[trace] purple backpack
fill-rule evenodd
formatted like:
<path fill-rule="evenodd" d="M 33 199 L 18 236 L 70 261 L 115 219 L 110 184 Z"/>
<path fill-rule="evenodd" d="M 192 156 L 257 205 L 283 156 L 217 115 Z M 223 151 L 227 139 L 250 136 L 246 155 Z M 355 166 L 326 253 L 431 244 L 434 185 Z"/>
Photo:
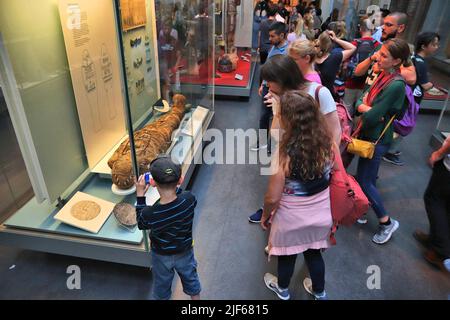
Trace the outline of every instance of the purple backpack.
<path fill-rule="evenodd" d="M 394 132 L 395 132 L 402 136 L 406 136 L 411 133 L 414 128 L 416 124 L 416 120 L 419 109 L 419 104 L 415 100 L 412 89 L 407 85 L 405 85 L 405 92 L 408 103 L 408 106 L 401 120 L 394 120 Z"/>

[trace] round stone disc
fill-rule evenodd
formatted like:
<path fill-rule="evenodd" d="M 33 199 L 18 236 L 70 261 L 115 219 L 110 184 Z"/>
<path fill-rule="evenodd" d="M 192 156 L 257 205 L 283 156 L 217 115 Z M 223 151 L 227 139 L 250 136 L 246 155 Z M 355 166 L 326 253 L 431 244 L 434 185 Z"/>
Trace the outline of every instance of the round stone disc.
<path fill-rule="evenodd" d="M 88 221 L 94 219 L 99 215 L 101 211 L 101 207 L 96 202 L 90 201 L 80 201 L 78 202 L 72 206 L 71 211 L 72 216 L 79 220 L 86 221 Z"/>

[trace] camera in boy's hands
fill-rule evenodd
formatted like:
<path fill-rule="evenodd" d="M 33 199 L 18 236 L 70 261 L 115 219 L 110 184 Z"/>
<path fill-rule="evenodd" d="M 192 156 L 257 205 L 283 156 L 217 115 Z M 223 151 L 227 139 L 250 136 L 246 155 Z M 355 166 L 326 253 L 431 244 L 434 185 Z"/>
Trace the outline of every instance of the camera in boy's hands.
<path fill-rule="evenodd" d="M 145 174 L 144 172 L 144 176 L 145 184 L 148 185 L 150 184 L 150 180 L 152 179 L 152 176 L 150 172 L 146 172 Z"/>
<path fill-rule="evenodd" d="M 145 175 L 146 174 L 142 174 L 136 182 L 136 195 L 139 197 L 144 196 L 150 186 L 149 181 L 150 183 L 150 178 L 146 178 Z M 149 182 L 147 183 L 146 179 L 148 179 Z"/>

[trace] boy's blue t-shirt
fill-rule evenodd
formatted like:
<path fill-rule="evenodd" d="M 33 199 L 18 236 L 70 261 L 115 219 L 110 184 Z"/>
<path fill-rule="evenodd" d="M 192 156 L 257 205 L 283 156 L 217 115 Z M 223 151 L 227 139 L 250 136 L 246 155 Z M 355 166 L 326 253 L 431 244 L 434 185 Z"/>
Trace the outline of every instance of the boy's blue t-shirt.
<path fill-rule="evenodd" d="M 197 204 L 196 198 L 190 191 L 177 192 L 177 199 L 170 203 L 161 205 L 158 201 L 154 206 L 146 206 L 145 197 L 137 197 L 137 203 L 136 208 L 138 228 L 141 230 L 150 230 L 151 249 L 159 254 L 166 255 L 171 255 L 181 253 L 189 250 L 192 246 L 192 229 L 194 214 L 194 209 Z"/>

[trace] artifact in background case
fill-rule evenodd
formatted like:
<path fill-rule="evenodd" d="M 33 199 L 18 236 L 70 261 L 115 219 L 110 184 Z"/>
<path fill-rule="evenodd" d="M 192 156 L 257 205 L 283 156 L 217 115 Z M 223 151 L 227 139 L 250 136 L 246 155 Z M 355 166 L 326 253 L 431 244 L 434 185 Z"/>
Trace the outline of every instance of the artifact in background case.
<path fill-rule="evenodd" d="M 170 111 L 170 107 L 169 103 L 165 100 L 162 100 L 163 106 L 161 109 L 160 106 L 154 106 L 154 108 L 153 109 L 157 111 L 162 113 L 166 113 L 166 112 Z"/>
<path fill-rule="evenodd" d="M 142 173 L 149 171 L 149 165 L 160 153 L 164 153 L 170 145 L 172 132 L 179 127 L 180 122 L 184 115 L 185 111 L 186 97 L 180 94 L 176 94 L 173 98 L 174 104 L 170 111 L 156 121 L 149 124 L 134 133 L 135 150 L 139 168 L 139 172 Z M 127 189 L 133 186 L 135 179 L 132 167 L 129 139 L 126 139 L 118 148 L 108 162 L 109 167 L 112 169 L 112 182 L 120 189 Z"/>
<path fill-rule="evenodd" d="M 241 5 L 241 0 L 228 0 L 227 3 L 227 21 L 225 34 L 226 38 L 226 44 L 227 46 L 226 51 L 229 51 L 234 45 L 236 26 L 237 6 Z"/>
<path fill-rule="evenodd" d="M 122 23 L 122 27 L 123 31 L 126 31 L 145 26 L 147 21 L 145 0 L 120 0 L 120 7 Z"/>
<path fill-rule="evenodd" d="M 233 71 L 237 69 L 237 65 L 239 60 L 239 58 L 237 54 L 237 50 L 234 46 L 229 54 L 225 54 L 219 58 L 218 65 L 218 70 L 221 72 L 228 73 Z"/>

